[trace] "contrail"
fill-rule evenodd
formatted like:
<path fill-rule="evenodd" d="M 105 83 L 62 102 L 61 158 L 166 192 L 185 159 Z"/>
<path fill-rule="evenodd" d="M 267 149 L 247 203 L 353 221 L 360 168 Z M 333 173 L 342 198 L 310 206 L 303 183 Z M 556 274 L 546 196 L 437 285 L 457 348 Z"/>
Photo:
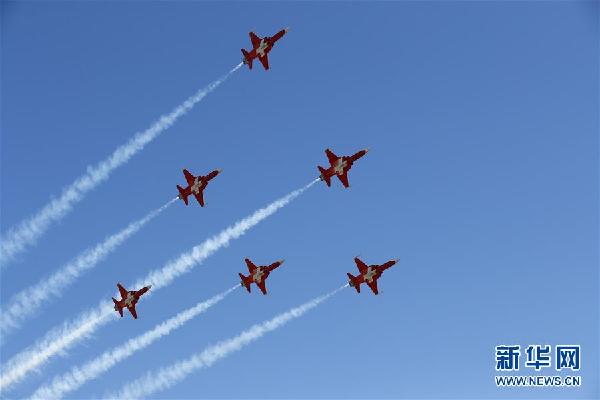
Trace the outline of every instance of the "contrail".
<path fill-rule="evenodd" d="M 160 369 L 153 373 L 148 373 L 144 376 L 127 384 L 117 393 L 104 396 L 106 398 L 127 399 L 148 397 L 156 392 L 164 390 L 180 382 L 191 373 L 198 369 L 210 367 L 217 361 L 241 349 L 270 332 L 301 316 L 341 290 L 348 286 L 347 284 L 331 292 L 278 315 L 271 319 L 255 325 L 236 336 L 205 348 L 202 352 L 197 353 L 189 358 Z"/>
<path fill-rule="evenodd" d="M 167 335 L 173 330 L 182 326 L 187 322 L 215 305 L 241 285 L 237 284 L 233 287 L 176 315 L 143 334 L 129 340 L 123 344 L 111 350 L 105 352 L 91 361 L 80 367 L 75 367 L 68 373 L 54 378 L 51 384 L 38 388 L 30 398 L 34 399 L 58 399 L 79 388 L 88 381 L 96 378 L 100 375 L 138 351 L 143 349 L 162 337 Z"/>
<path fill-rule="evenodd" d="M 11 228 L 0 239 L 0 265 L 4 266 L 14 260 L 16 256 L 35 244 L 42 234 L 43 235 L 52 223 L 64 217 L 73 207 L 77 203 L 83 199 L 85 195 L 99 184 L 109 178 L 113 171 L 125 163 L 164 131 L 173 125 L 177 120 L 188 112 L 207 95 L 213 91 L 233 73 L 241 67 L 243 63 L 240 63 L 225 75 L 207 86 L 199 90 L 168 114 L 162 116 L 143 132 L 139 132 L 126 143 L 120 146 L 108 157 L 94 166 L 88 166 L 87 171 L 64 189 L 59 197 L 52 200 L 35 214 Z"/>
<path fill-rule="evenodd" d="M 64 351 L 81 340 L 87 337 L 98 328 L 115 318 L 112 301 L 102 300 L 97 307 L 81 314 L 72 321 L 66 321 L 63 325 L 52 330 L 36 343 L 15 356 L 3 365 L 2 372 L 0 376 L 0 394 L 4 391 L 22 380 L 28 373 L 38 369 L 53 356 Z M 317 178 L 302 188 L 298 189 L 262 208 L 193 248 L 189 251 L 182 254 L 176 259 L 167 263 L 163 268 L 150 272 L 146 278 L 138 280 L 132 287 L 139 287 L 153 284 L 152 289 L 148 294 L 168 285 L 177 277 L 187 272 L 220 249 L 227 246 L 231 241 L 245 234 L 248 230 L 286 205 L 320 180 Z"/>
<path fill-rule="evenodd" d="M 5 337 L 7 333 L 20 327 L 23 321 L 34 314 L 43 303 L 61 295 L 65 288 L 72 284 L 82 273 L 93 268 L 107 256 L 114 251 L 130 237 L 136 233 L 145 225 L 176 201 L 179 198 L 174 198 L 161 207 L 154 210 L 141 219 L 131 223 L 121 231 L 109 236 L 102 242 L 93 247 L 87 249 L 50 276 L 23 290 L 14 296 L 7 307 L 3 307 L 0 311 L 0 335 Z"/>
<path fill-rule="evenodd" d="M 180 275 L 187 272 L 196 265 L 203 262 L 207 258 L 223 247 L 228 246 L 230 241 L 238 238 L 243 235 L 250 229 L 289 203 L 319 181 L 318 177 L 305 186 L 292 192 L 287 195 L 256 211 L 251 215 L 241 220 L 200 244 L 192 248 L 192 250 L 181 255 L 173 261 L 169 262 L 166 266 L 159 270 L 153 271 L 145 278 L 138 281 L 134 286 L 144 286 L 150 284 L 155 288 L 160 288 L 168 285 L 176 278 Z"/>

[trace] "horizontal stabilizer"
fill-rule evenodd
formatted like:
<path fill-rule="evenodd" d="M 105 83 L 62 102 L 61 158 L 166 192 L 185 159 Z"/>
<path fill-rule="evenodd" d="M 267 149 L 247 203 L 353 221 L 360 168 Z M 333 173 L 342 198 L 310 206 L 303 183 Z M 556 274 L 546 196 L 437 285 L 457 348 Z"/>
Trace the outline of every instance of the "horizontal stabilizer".
<path fill-rule="evenodd" d="M 115 305 L 115 310 L 119 312 L 120 316 L 123 317 L 123 311 L 122 307 L 119 306 L 119 302 L 114 298 L 112 298 L 113 301 Z"/>
<path fill-rule="evenodd" d="M 178 190 L 179 192 L 179 196 L 178 196 L 187 206 L 188 204 L 188 198 L 189 194 L 185 192 L 184 188 L 180 187 L 182 186 L 177 185 Z"/>
<path fill-rule="evenodd" d="M 331 185 L 331 177 L 329 176 L 327 176 L 326 171 L 323 167 L 319 166 L 318 167 L 318 168 L 321 174 L 320 175 L 320 179 L 324 181 L 327 185 L 329 188 Z"/>
<path fill-rule="evenodd" d="M 347 275 L 349 279 L 349 285 L 355 288 L 358 293 L 360 293 L 360 282 L 358 282 L 358 278 L 349 273 L 347 273 Z"/>
<path fill-rule="evenodd" d="M 250 276 L 247 277 L 240 273 L 238 275 L 240 276 L 241 280 L 241 286 L 244 286 L 250 294 L 251 291 L 251 289 L 250 287 L 251 281 Z"/>
<path fill-rule="evenodd" d="M 243 63 L 247 65 L 251 71 L 252 67 L 252 63 L 254 61 L 250 58 L 250 54 L 244 49 L 241 49 L 241 51 L 243 55 Z"/>

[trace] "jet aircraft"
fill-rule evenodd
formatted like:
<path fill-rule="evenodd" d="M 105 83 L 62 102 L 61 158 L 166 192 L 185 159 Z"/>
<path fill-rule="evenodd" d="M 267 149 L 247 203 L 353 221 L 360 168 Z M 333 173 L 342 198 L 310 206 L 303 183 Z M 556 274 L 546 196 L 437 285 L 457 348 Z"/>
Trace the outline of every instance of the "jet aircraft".
<path fill-rule="evenodd" d="M 123 308 L 127 308 L 130 312 L 134 319 L 137 319 L 137 313 L 135 307 L 141 296 L 147 292 L 151 287 L 151 285 L 142 288 L 142 289 L 135 291 L 127 291 L 119 282 L 117 285 L 121 296 L 121 300 L 117 300 L 113 297 L 112 299 L 114 303 L 114 308 L 123 318 Z"/>
<path fill-rule="evenodd" d="M 327 186 L 331 186 L 331 178 L 336 175 L 346 189 L 349 187 L 348 177 L 347 174 L 354 162 L 364 156 L 368 151 L 368 149 L 364 149 L 351 156 L 345 156 L 339 157 L 333 153 L 330 149 L 326 149 L 325 152 L 330 163 L 330 167 L 326 169 L 324 167 L 318 166 L 320 173 L 320 179 L 326 182 Z"/>
<path fill-rule="evenodd" d="M 377 281 L 385 270 L 396 264 L 398 260 L 392 260 L 380 265 L 371 265 L 367 266 L 364 262 L 355 256 L 354 260 L 358 268 L 360 275 L 357 276 L 347 273 L 349 280 L 349 285 L 355 288 L 358 293 L 360 293 L 360 283 L 366 283 L 376 296 L 378 293 Z"/>
<path fill-rule="evenodd" d="M 277 268 L 284 263 L 284 260 L 280 260 L 275 262 L 270 265 L 266 266 L 257 266 L 252 263 L 252 261 L 247 258 L 245 259 L 249 272 L 249 276 L 244 276 L 243 274 L 239 273 L 241 280 L 241 285 L 245 287 L 250 294 L 251 290 L 250 286 L 252 282 L 256 284 L 265 296 L 267 292 L 265 285 L 265 282 L 267 278 L 272 271 Z"/>
<path fill-rule="evenodd" d="M 252 50 L 248 51 L 241 49 L 243 56 L 243 63 L 248 65 L 249 69 L 252 69 L 252 64 L 254 59 L 258 58 L 265 70 L 269 70 L 269 65 L 268 54 L 272 49 L 276 42 L 284 36 L 289 30 L 289 28 L 285 28 L 274 35 L 275 36 L 260 38 L 253 32 L 249 32 L 250 39 L 252 44 Z"/>
<path fill-rule="evenodd" d="M 188 196 L 193 194 L 196 199 L 203 208 L 205 204 L 203 196 L 203 191 L 208 184 L 208 182 L 218 175 L 222 171 L 221 169 L 215 170 L 211 172 L 206 176 L 195 176 L 190 173 L 187 169 L 183 169 L 183 173 L 187 182 L 188 186 L 184 188 L 178 185 L 177 186 L 179 193 L 178 197 L 188 206 Z"/>

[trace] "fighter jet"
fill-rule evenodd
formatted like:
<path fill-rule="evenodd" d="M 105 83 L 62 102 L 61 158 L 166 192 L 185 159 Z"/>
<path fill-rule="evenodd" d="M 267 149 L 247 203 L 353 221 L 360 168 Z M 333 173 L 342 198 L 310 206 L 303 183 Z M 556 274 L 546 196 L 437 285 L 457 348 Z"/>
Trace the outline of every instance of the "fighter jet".
<path fill-rule="evenodd" d="M 215 170 L 211 172 L 206 176 L 195 176 L 190 173 L 187 169 L 183 169 L 183 173 L 188 185 L 185 189 L 178 185 L 177 186 L 179 193 L 178 197 L 188 206 L 188 196 L 192 194 L 203 208 L 205 204 L 203 196 L 203 191 L 207 186 L 209 181 L 215 177 L 222 171 L 221 169 Z"/>
<path fill-rule="evenodd" d="M 275 36 L 260 38 L 253 32 L 249 32 L 249 34 L 253 49 L 249 52 L 244 49 L 240 49 L 243 55 L 243 63 L 248 65 L 249 69 L 252 69 L 253 59 L 258 58 L 265 70 L 269 69 L 268 53 L 271 51 L 276 42 L 284 36 L 289 30 L 289 28 L 285 28 L 274 35 Z"/>
<path fill-rule="evenodd" d="M 135 307 L 141 296 L 147 292 L 151 287 L 151 285 L 142 288 L 142 289 L 135 291 L 127 291 L 119 282 L 117 285 L 121 296 L 121 300 L 117 300 L 113 297 L 112 299 L 114 303 L 114 308 L 123 318 L 123 308 L 127 308 L 130 312 L 134 319 L 137 319 L 137 315 Z"/>
<path fill-rule="evenodd" d="M 360 293 L 360 283 L 366 283 L 376 296 L 378 293 L 377 280 L 382 276 L 383 271 L 397 263 L 398 259 L 389 261 L 381 265 L 372 265 L 368 266 L 356 256 L 353 260 L 356 262 L 360 275 L 355 277 L 351 273 L 347 273 L 349 280 L 349 285 L 355 288 L 358 293 Z"/>
<path fill-rule="evenodd" d="M 327 186 L 331 186 L 331 177 L 336 176 L 341 181 L 345 188 L 349 187 L 348 177 L 347 174 L 354 162 L 364 156 L 368 151 L 368 149 L 364 149 L 351 156 L 345 156 L 339 157 L 333 153 L 330 149 L 326 149 L 325 152 L 328 158 L 330 165 L 328 169 L 318 166 L 320 173 L 320 179 L 326 182 Z"/>
<path fill-rule="evenodd" d="M 252 263 L 252 261 L 247 258 L 245 259 L 249 272 L 249 276 L 244 276 L 243 274 L 239 273 L 241 280 L 241 286 L 245 287 L 250 294 L 251 290 L 250 286 L 252 282 L 256 284 L 265 296 L 267 292 L 265 285 L 265 282 L 271 271 L 277 268 L 284 263 L 284 260 L 280 260 L 275 262 L 268 266 L 257 266 Z"/>

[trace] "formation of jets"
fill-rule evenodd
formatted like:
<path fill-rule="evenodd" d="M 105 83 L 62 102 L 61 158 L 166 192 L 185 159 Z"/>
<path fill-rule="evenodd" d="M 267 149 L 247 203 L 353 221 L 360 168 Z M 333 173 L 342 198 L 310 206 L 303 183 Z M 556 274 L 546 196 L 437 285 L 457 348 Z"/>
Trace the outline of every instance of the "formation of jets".
<path fill-rule="evenodd" d="M 349 188 L 348 172 L 356 161 L 368 153 L 368 149 L 361 150 L 350 156 L 337 156 L 331 149 L 326 149 L 325 153 L 330 164 L 328 168 L 317 166 L 320 173 L 319 177 L 329 188 L 331 184 L 331 177 L 336 176 L 345 188 Z M 241 49 L 243 56 L 243 63 L 252 69 L 253 60 L 258 58 L 265 70 L 269 69 L 268 55 L 277 41 L 288 32 L 289 27 L 278 32 L 274 36 L 261 38 L 253 32 L 249 33 L 252 46 L 252 50 L 248 51 Z M 377 282 L 385 270 L 396 264 L 398 260 L 392 260 L 380 265 L 367 265 L 356 256 L 355 261 L 359 271 L 358 277 L 347 273 L 349 279 L 348 284 L 360 294 L 360 285 L 365 282 L 375 295 L 379 294 Z M 193 195 L 201 207 L 205 207 L 204 191 L 210 181 L 221 173 L 220 169 L 214 170 L 205 176 L 200 175 L 195 176 L 186 169 L 182 169 L 187 184 L 186 188 L 176 185 L 179 192 L 178 198 L 188 205 L 188 196 Z M 250 293 L 252 283 L 256 284 L 263 294 L 267 294 L 265 282 L 271 272 L 283 264 L 284 260 L 280 260 L 266 266 L 257 266 L 247 257 L 245 261 L 250 275 L 238 274 L 241 280 L 240 285 Z M 114 303 L 114 308 L 123 318 L 123 309 L 127 307 L 133 318 L 137 319 L 136 305 L 142 295 L 146 293 L 151 287 L 150 285 L 135 291 L 127 291 L 119 282 L 117 286 L 121 296 L 121 300 L 112 299 Z"/>
<path fill-rule="evenodd" d="M 398 260 L 392 260 L 380 265 L 366 265 L 360 258 L 356 257 L 354 259 L 359 271 L 359 275 L 355 276 L 350 273 L 346 273 L 349 279 L 348 284 L 352 287 L 360 294 L 360 284 L 366 283 L 375 295 L 379 294 L 377 282 L 385 270 L 396 264 Z M 283 264 L 285 260 L 279 260 L 269 265 L 259 266 L 255 265 L 249 258 L 244 258 L 249 272 L 248 276 L 238 273 L 241 280 L 240 284 L 251 294 L 251 284 L 255 283 L 264 296 L 268 293 L 265 283 L 271 272 Z M 136 291 L 128 291 L 119 283 L 117 286 L 121 295 L 121 300 L 112 299 L 115 305 L 114 308 L 123 318 L 123 308 L 127 308 L 130 312 L 134 319 L 137 319 L 137 313 L 135 307 L 141 296 L 149 290 L 152 286 L 148 286 Z"/>

